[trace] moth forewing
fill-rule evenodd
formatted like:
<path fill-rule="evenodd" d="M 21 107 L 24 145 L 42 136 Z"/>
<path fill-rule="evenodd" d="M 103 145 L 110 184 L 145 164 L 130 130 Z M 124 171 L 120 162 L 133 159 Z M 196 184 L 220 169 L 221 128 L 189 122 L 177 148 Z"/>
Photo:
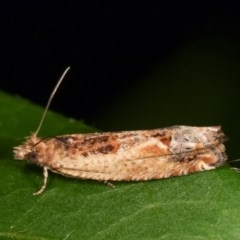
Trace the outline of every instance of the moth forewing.
<path fill-rule="evenodd" d="M 76 134 L 59 136 L 52 138 L 41 139 L 32 134 L 21 146 L 15 147 L 14 153 L 16 159 L 25 159 L 32 163 L 44 167 L 44 183 L 41 189 L 37 194 L 41 193 L 46 188 L 47 174 L 48 169 L 54 172 L 65 176 L 83 179 L 89 179 L 105 181 L 136 181 L 165 178 L 173 176 L 178 176 L 205 170 L 210 170 L 225 163 L 227 159 L 223 143 L 224 139 L 224 135 L 219 126 L 210 127 L 173 126 L 173 127 L 151 130 L 130 131 L 106 133 L 82 134 Z"/>

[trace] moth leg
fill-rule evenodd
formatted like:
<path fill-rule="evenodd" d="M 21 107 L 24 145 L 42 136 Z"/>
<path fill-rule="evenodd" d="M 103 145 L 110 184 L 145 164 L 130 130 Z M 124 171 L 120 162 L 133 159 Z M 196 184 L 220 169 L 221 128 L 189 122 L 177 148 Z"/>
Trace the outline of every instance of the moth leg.
<path fill-rule="evenodd" d="M 43 181 L 43 185 L 41 186 L 40 190 L 32 194 L 36 196 L 37 195 L 41 194 L 45 189 L 47 184 L 48 172 L 47 167 L 44 166 L 43 169 L 43 177 L 44 177 Z"/>
<path fill-rule="evenodd" d="M 108 186 L 112 188 L 115 188 L 115 185 L 112 183 L 106 180 L 102 180 L 104 181 L 100 181 L 102 182 Z"/>
<path fill-rule="evenodd" d="M 240 168 L 235 167 L 231 167 L 231 169 L 236 171 L 236 172 L 240 173 Z"/>

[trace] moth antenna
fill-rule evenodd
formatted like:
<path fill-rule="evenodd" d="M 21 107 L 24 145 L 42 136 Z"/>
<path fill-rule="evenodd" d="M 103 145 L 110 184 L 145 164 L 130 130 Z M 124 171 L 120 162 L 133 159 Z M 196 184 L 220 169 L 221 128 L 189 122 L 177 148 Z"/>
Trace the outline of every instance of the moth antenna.
<path fill-rule="evenodd" d="M 60 85 L 67 73 L 70 69 L 70 67 L 67 67 L 61 76 L 54 88 L 49 98 L 43 114 L 38 127 L 35 133 L 34 134 L 36 137 L 38 133 L 39 132 L 44 120 L 50 105 L 53 98 L 56 92 Z"/>

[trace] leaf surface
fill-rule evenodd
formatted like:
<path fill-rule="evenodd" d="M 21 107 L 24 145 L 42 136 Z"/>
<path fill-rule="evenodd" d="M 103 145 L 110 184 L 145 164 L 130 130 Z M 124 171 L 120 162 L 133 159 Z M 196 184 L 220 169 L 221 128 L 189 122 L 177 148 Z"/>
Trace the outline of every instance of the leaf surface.
<path fill-rule="evenodd" d="M 183 239 L 188 240 L 201 239 L 239 239 L 240 233 L 240 206 L 239 202 L 240 196 L 240 176 L 227 166 L 222 167 L 212 171 L 198 173 L 186 176 L 146 182 L 115 182 L 116 187 L 113 189 L 99 182 L 69 179 L 50 172 L 46 191 L 38 197 L 31 194 L 40 188 L 42 182 L 42 172 L 41 168 L 31 165 L 24 161 L 17 161 L 13 159 L 12 149 L 23 141 L 23 137 L 27 136 L 37 128 L 43 109 L 24 100 L 16 97 L 12 97 L 4 93 L 0 93 L 0 153 L 0 239 L 34 239 L 38 240 L 53 239 L 158 239 Z M 40 132 L 40 136 L 53 136 L 61 134 L 91 132 L 95 130 L 77 121 L 66 118 L 54 113 L 49 112 Z"/>

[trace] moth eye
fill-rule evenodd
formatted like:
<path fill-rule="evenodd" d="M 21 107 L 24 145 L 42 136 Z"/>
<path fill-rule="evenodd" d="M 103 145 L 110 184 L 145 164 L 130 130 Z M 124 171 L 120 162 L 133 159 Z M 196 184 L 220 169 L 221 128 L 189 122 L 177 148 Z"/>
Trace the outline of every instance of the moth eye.
<path fill-rule="evenodd" d="M 38 153 L 36 152 L 31 152 L 27 154 L 26 158 L 31 162 L 36 162 L 38 159 Z"/>

